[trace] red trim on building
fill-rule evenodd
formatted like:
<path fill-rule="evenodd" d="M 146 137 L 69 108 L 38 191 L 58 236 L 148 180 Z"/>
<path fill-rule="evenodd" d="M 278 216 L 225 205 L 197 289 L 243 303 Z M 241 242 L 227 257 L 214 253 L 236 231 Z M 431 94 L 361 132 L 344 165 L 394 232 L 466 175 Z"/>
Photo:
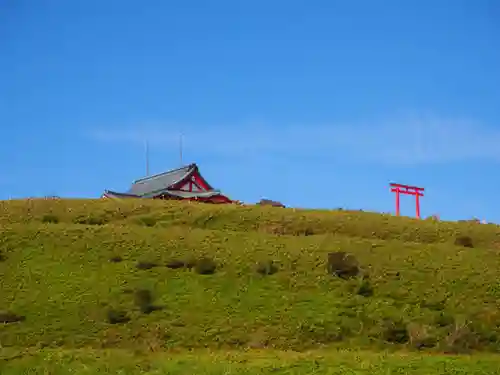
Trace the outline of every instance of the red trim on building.
<path fill-rule="evenodd" d="M 197 187 L 199 191 L 203 191 L 206 189 L 204 189 L 198 184 L 194 178 L 193 177 L 192 184 Z"/>
<path fill-rule="evenodd" d="M 196 183 L 199 188 L 205 191 L 212 190 L 211 186 L 207 183 L 207 182 L 201 175 L 198 171 L 195 171 L 193 174 L 193 179 Z"/>
<path fill-rule="evenodd" d="M 184 200 L 200 202 L 208 203 L 221 204 L 232 203 L 232 201 L 227 197 L 221 194 L 212 196 L 210 197 L 201 197 L 183 198 L 169 195 L 165 194 L 163 194 L 153 198 L 153 199 L 170 200 Z"/>

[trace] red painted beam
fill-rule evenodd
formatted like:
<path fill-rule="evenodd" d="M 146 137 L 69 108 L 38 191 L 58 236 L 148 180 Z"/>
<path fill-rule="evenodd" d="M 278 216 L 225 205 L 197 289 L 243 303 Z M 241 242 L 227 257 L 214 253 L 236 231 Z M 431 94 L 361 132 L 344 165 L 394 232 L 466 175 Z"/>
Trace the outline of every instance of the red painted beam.
<path fill-rule="evenodd" d="M 211 188 L 198 171 L 194 173 L 192 175 L 197 186 L 203 190 L 207 191 Z"/>
<path fill-rule="evenodd" d="M 400 184 L 394 183 L 390 183 L 390 186 L 393 187 L 397 187 L 407 189 L 417 190 L 419 191 L 423 191 L 426 189 L 419 187 L 413 186 Z"/>
<path fill-rule="evenodd" d="M 419 191 L 412 191 L 404 190 L 396 188 L 394 188 L 390 191 L 393 192 L 402 194 L 413 195 L 424 196 L 424 194 Z"/>

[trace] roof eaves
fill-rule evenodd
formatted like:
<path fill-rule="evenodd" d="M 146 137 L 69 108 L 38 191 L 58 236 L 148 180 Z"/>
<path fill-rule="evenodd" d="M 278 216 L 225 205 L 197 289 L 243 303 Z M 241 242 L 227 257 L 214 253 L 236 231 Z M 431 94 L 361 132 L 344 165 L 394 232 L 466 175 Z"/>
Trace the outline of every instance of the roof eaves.
<path fill-rule="evenodd" d="M 126 197 L 135 198 L 139 198 L 139 196 L 134 194 L 122 193 L 109 190 L 105 190 L 103 195 L 105 196 L 109 196 Z"/>
<path fill-rule="evenodd" d="M 190 194 L 202 196 L 203 194 L 207 194 L 212 195 L 221 194 L 221 190 L 212 190 L 204 192 L 190 192 L 179 190 L 174 190 L 160 189 L 155 191 L 144 194 L 139 197 L 144 198 L 149 198 L 160 195 L 160 194 L 164 194 L 176 196 L 181 196 L 187 193 Z"/>

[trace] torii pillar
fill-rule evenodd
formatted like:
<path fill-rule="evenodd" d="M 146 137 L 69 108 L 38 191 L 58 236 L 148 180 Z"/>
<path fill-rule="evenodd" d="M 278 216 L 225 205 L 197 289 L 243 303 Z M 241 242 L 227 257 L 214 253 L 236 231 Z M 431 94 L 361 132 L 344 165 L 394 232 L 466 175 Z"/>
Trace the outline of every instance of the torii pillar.
<path fill-rule="evenodd" d="M 420 197 L 424 196 L 423 192 L 424 188 L 413 186 L 397 184 L 395 183 L 390 183 L 391 191 L 396 194 L 396 216 L 400 216 L 400 194 L 414 195 L 416 203 L 416 218 L 420 220 Z"/>

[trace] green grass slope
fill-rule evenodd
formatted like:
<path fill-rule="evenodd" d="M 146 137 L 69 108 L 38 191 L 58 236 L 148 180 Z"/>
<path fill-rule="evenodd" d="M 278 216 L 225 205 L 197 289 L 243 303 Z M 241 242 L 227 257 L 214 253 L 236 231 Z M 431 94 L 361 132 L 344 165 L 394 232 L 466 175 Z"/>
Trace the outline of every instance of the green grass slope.
<path fill-rule="evenodd" d="M 327 347 L 384 350 L 396 349 L 454 353 L 481 351 L 490 352 L 500 350 L 499 282 L 500 259 L 498 255 L 500 228 L 492 225 L 424 221 L 358 212 L 337 211 L 333 212 L 256 207 L 244 207 L 146 201 L 33 200 L 0 202 L 0 319 L 23 317 L 22 321 L 0 324 L 0 345 L 4 350 L 41 349 L 40 358 L 54 350 L 90 350 L 153 351 L 202 349 L 219 350 L 316 350 Z M 343 279 L 328 272 L 328 253 L 344 251 L 355 256 L 364 276 Z M 200 274 L 213 264 L 216 268 L 213 274 Z M 468 237 L 470 243 L 456 242 L 459 237 Z"/>
<path fill-rule="evenodd" d="M 237 351 L 215 351 L 200 350 L 193 352 L 167 352 L 140 353 L 124 350 L 63 350 L 43 349 L 35 352 L 11 353 L 5 357 L 5 364 L 1 375 L 39 374 L 76 375 L 114 374 L 129 375 L 133 374 L 176 375 L 196 374 L 217 375 L 300 375 L 393 375 L 473 375 L 498 374 L 500 370 L 500 361 L 498 357 L 481 355 L 457 357 L 400 353 L 375 353 L 363 351 L 328 350 L 300 353 L 271 350 Z"/>

